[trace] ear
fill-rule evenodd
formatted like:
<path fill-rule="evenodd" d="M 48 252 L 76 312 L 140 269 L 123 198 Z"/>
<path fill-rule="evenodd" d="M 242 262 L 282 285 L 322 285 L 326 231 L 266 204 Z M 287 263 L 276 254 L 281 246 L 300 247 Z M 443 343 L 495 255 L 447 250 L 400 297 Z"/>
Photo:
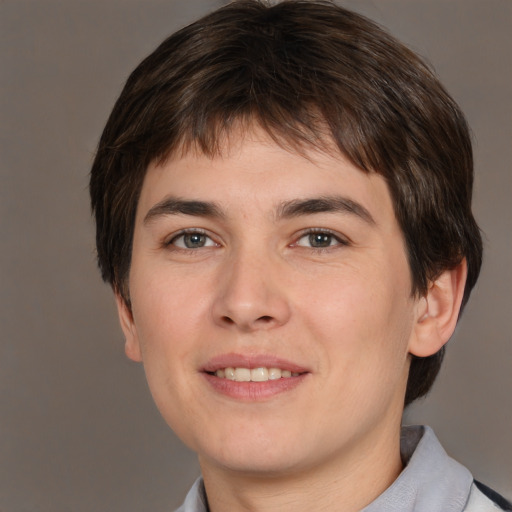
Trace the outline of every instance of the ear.
<path fill-rule="evenodd" d="M 454 332 L 461 306 L 467 274 L 467 266 L 465 258 L 456 268 L 444 271 L 430 286 L 426 295 L 417 301 L 416 320 L 413 334 L 409 344 L 409 353 L 419 357 L 427 357 L 437 353 L 449 339 Z"/>
<path fill-rule="evenodd" d="M 142 356 L 136 327 L 134 321 L 132 312 L 125 300 L 117 291 L 115 294 L 116 303 L 121 327 L 125 337 L 125 352 L 128 358 L 137 362 L 142 362 Z"/>

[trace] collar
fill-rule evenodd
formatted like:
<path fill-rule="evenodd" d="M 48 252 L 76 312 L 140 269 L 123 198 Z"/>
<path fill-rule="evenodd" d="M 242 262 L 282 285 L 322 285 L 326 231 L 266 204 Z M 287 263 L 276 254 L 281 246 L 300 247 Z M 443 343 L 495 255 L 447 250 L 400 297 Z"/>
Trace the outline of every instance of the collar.
<path fill-rule="evenodd" d="M 391 486 L 375 500 L 360 512 L 431 512 L 436 509 L 445 512 L 462 512 L 468 500 L 473 479 L 471 473 L 463 466 L 448 456 L 437 439 L 431 428 L 427 426 L 408 426 L 401 429 L 401 455 L 405 468 Z M 208 512 L 206 496 L 203 480 L 199 478 L 191 488 L 183 504 L 176 512 Z"/>
<path fill-rule="evenodd" d="M 426 426 L 411 426 L 402 428 L 401 435 L 401 454 L 405 467 L 399 476 L 389 488 L 361 512 L 430 512 L 439 510 L 445 512 L 462 512 L 468 500 L 473 478 L 470 472 L 463 466 L 447 455 L 430 427 Z"/>

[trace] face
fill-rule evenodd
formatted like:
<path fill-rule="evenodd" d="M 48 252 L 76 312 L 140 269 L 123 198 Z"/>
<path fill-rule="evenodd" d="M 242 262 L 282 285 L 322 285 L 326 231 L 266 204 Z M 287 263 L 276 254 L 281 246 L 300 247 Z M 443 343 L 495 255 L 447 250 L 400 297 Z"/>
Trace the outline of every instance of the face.
<path fill-rule="evenodd" d="M 411 296 L 411 280 L 402 235 L 396 220 L 388 188 L 380 175 L 363 173 L 341 156 L 311 151 L 305 157 L 279 147 L 256 130 L 242 140 L 232 141 L 220 157 L 191 154 L 149 167 L 142 189 L 135 224 L 129 287 L 132 307 L 131 312 L 119 301 L 122 325 L 127 339 L 127 354 L 133 359 L 143 361 L 149 386 L 162 415 L 184 442 L 197 452 L 203 465 L 249 472 L 297 472 L 383 445 L 398 435 L 409 362 L 409 345 L 414 338 L 419 302 Z"/>

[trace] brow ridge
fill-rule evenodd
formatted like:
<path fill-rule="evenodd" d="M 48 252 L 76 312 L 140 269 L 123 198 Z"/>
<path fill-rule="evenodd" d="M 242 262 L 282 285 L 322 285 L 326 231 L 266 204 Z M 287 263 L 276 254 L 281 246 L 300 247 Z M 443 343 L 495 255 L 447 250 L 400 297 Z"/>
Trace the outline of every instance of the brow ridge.
<path fill-rule="evenodd" d="M 354 215 L 358 217 L 369 224 L 375 224 L 375 220 L 369 211 L 360 203 L 345 197 L 344 196 L 323 196 L 315 198 L 297 199 L 285 202 L 280 205 L 278 209 L 278 218 L 289 218 L 320 213 L 344 213 Z"/>
<path fill-rule="evenodd" d="M 354 215 L 358 217 L 369 224 L 375 224 L 375 220 L 367 209 L 359 203 L 351 199 L 341 196 L 322 196 L 313 198 L 298 199 L 282 202 L 277 209 L 277 219 L 290 218 L 321 213 L 342 213 Z M 217 204 L 213 202 L 197 200 L 187 200 L 176 197 L 167 197 L 152 207 L 144 217 L 144 224 L 149 223 L 159 217 L 167 215 L 185 215 L 215 218 L 225 218 L 225 214 Z"/>
<path fill-rule="evenodd" d="M 144 218 L 144 224 L 149 223 L 159 217 L 167 215 L 185 215 L 218 218 L 223 218 L 224 215 L 218 205 L 212 202 L 196 200 L 187 200 L 176 197 L 167 197 L 149 209 Z"/>

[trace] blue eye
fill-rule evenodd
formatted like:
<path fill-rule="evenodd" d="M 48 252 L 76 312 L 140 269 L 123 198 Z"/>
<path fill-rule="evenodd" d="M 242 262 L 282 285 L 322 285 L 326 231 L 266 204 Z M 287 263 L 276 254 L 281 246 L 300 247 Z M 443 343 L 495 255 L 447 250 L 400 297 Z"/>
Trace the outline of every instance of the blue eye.
<path fill-rule="evenodd" d="M 300 237 L 296 243 L 297 246 L 308 247 L 318 249 L 326 248 L 341 245 L 347 245 L 347 243 L 342 240 L 338 237 L 331 233 L 327 232 L 309 232 Z"/>
<path fill-rule="evenodd" d="M 210 247 L 216 245 L 214 241 L 204 233 L 196 231 L 190 232 L 182 233 L 174 237 L 169 243 L 170 244 L 182 249 L 199 249 L 205 247 Z"/>

